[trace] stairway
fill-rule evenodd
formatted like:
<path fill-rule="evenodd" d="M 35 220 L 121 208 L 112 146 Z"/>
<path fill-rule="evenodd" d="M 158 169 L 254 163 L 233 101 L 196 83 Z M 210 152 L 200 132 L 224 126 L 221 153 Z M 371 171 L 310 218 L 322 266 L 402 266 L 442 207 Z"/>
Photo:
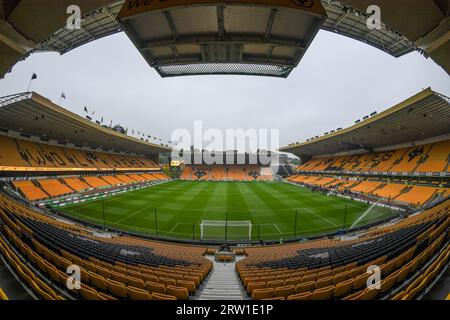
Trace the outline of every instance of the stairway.
<path fill-rule="evenodd" d="M 235 263 L 226 263 L 214 261 L 214 256 L 206 256 L 209 260 L 213 261 L 213 268 L 210 274 L 199 289 L 197 295 L 192 299 L 199 300 L 248 300 L 246 292 L 235 269 Z M 243 258 L 237 257 L 237 261 Z"/>

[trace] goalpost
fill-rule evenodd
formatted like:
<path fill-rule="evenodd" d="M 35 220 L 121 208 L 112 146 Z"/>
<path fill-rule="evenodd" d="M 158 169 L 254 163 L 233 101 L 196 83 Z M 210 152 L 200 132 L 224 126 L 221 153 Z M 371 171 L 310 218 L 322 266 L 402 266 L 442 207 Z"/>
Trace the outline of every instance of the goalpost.
<path fill-rule="evenodd" d="M 232 221 L 210 220 L 202 220 L 200 227 L 200 232 L 201 240 L 223 240 L 226 238 L 236 240 L 251 240 L 252 230 L 252 225 L 251 221 Z"/>

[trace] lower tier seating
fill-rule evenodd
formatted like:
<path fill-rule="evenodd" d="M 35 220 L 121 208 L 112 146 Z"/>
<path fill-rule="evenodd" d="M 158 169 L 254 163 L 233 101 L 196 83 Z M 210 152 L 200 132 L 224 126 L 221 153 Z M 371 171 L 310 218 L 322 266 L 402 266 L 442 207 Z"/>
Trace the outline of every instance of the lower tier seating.
<path fill-rule="evenodd" d="M 134 174 L 109 175 L 101 176 L 91 176 L 73 177 L 57 179 L 45 179 L 18 181 L 13 181 L 13 186 L 19 190 L 27 200 L 32 201 L 42 200 L 48 198 L 61 196 L 84 191 L 91 189 L 111 187 L 127 184 L 151 181 L 165 180 L 169 178 L 161 173 L 156 173 L 154 174 L 144 174 L 140 175 Z"/>
<path fill-rule="evenodd" d="M 331 189 L 336 189 L 341 192 L 346 191 L 366 195 L 370 195 L 385 199 L 389 201 L 394 200 L 397 202 L 417 206 L 421 206 L 439 195 L 444 197 L 448 196 L 450 189 L 433 186 L 424 186 L 377 181 L 363 181 L 328 177 L 299 175 L 288 177 L 287 181 L 304 184 L 314 187 L 319 187 Z"/>
<path fill-rule="evenodd" d="M 15 256 L 10 262 L 16 261 L 19 267 L 15 269 L 24 279 L 38 296 L 47 300 L 63 299 L 61 291 L 69 297 L 92 300 L 106 300 L 119 299 L 148 300 L 152 299 L 163 300 L 187 299 L 195 292 L 212 268 L 212 263 L 201 256 L 206 252 L 205 248 L 166 244 L 128 237 L 108 239 L 96 237 L 82 227 L 55 220 L 11 199 L 5 195 L 0 195 L 0 248 L 3 255 Z M 80 266 L 81 276 L 81 289 L 68 289 L 66 285 L 68 276 L 65 272 L 70 265 Z M 21 253 L 21 258 L 11 250 L 11 244 Z M 51 282 L 40 281 L 41 275 Z M 29 271 L 23 274 L 19 271 L 25 269 Z M 32 269 L 37 270 L 39 274 L 33 273 Z"/>
<path fill-rule="evenodd" d="M 7 296 L 1 288 L 0 289 L 0 300 L 6 301 L 4 300 L 9 300 Z"/>
<path fill-rule="evenodd" d="M 295 244 L 284 246 L 263 247 L 246 249 L 247 257 L 236 264 L 236 268 L 245 287 L 253 299 L 323 300 L 334 299 L 357 300 L 367 300 L 384 297 L 392 297 L 396 290 L 404 291 L 402 296 L 412 300 L 439 271 L 426 271 L 428 262 L 439 253 L 433 263 L 437 270 L 448 261 L 450 214 L 450 199 L 433 208 L 405 219 L 400 223 L 383 228 L 376 227 L 360 239 L 348 241 L 322 240 L 310 243 Z M 370 275 L 367 271 L 368 266 L 379 266 L 383 278 L 379 288 L 367 288 L 366 283 Z"/>
<path fill-rule="evenodd" d="M 44 192 L 41 188 L 37 186 L 31 181 L 14 181 L 13 184 L 15 187 L 19 189 L 22 193 L 29 201 L 33 201 L 47 198 L 49 195 Z"/>

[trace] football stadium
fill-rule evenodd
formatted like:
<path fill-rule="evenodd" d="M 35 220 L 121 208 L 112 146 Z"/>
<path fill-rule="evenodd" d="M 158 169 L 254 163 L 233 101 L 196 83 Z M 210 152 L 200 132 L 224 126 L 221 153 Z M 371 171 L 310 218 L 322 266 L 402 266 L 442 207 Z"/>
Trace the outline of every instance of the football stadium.
<path fill-rule="evenodd" d="M 340 112 L 347 125 L 333 130 L 316 118 L 300 117 L 293 136 L 298 142 L 282 144 L 277 150 L 263 147 L 253 150 L 223 149 L 210 151 L 190 145 L 184 147 L 119 125 L 107 125 L 84 105 L 84 112 L 75 112 L 64 105 L 67 96 L 62 93 L 58 103 L 31 88 L 45 76 L 41 72 L 29 74 L 27 91 L 14 91 L 0 98 L 0 300 L 175 300 L 190 301 L 261 300 L 272 304 L 298 300 L 450 300 L 450 100 L 449 96 L 450 44 L 449 2 L 437 0 L 405 1 L 324 0 L 160 1 L 119 0 L 76 0 L 70 1 L 0 0 L 0 78 L 0 89 L 32 57 L 56 52 L 64 57 L 121 33 L 127 38 L 129 47 L 145 61 L 146 73 L 156 74 L 155 82 L 188 81 L 206 77 L 230 77 L 251 82 L 261 78 L 287 83 L 302 75 L 302 66 L 312 62 L 307 52 L 320 32 L 327 32 L 348 39 L 398 62 L 405 56 L 420 53 L 444 73 L 443 92 L 428 85 L 387 104 L 356 121 L 358 104 L 371 104 L 372 94 L 355 101 L 355 112 Z M 175 131 L 175 117 L 158 118 L 152 109 L 145 110 L 147 130 L 158 124 Z M 304 130 L 305 122 L 313 128 L 314 136 L 303 140 Z M 327 95 L 328 90 L 318 83 L 307 88 Z M 125 92 L 110 91 L 110 95 L 131 98 L 135 91 Z M 181 98 L 202 105 L 202 98 L 186 95 Z M 327 70 L 325 76 L 335 78 L 336 85 L 346 74 L 334 75 Z M 341 88 L 342 96 L 354 95 L 351 88 Z M 128 118 L 141 117 L 129 109 Z M 80 86 L 88 86 L 89 74 Z M 323 114 L 322 119 L 333 118 L 333 114 Z M 154 92 L 158 99 L 169 98 Z"/>

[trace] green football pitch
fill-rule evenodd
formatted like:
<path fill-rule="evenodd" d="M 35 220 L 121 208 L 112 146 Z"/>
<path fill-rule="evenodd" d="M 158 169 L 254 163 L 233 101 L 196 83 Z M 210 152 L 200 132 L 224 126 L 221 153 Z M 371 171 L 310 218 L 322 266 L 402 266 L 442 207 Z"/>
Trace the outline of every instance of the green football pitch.
<path fill-rule="evenodd" d="M 198 181 L 174 181 L 106 198 L 60 208 L 66 214 L 78 219 L 108 228 L 147 235 L 170 238 L 205 240 L 284 240 L 331 233 L 336 231 L 365 225 L 393 215 L 392 209 L 368 204 L 334 196 L 329 196 L 297 186 L 280 182 L 220 182 Z"/>

